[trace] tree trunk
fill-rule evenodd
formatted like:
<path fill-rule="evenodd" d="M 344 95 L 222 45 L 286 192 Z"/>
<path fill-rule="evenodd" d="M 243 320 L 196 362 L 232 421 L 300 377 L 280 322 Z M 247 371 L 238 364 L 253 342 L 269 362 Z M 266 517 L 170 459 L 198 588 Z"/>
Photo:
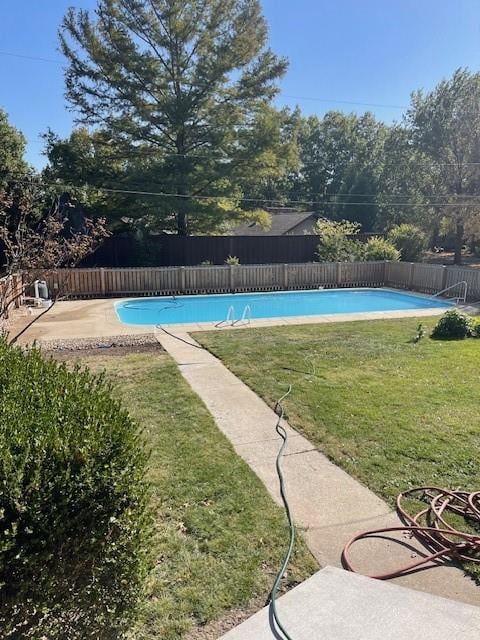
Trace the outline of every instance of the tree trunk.
<path fill-rule="evenodd" d="M 187 236 L 188 234 L 187 221 L 187 216 L 185 211 L 181 210 L 179 210 L 176 215 L 177 221 L 177 234 L 181 236 Z"/>
<path fill-rule="evenodd" d="M 438 222 L 433 222 L 432 226 L 432 230 L 429 244 L 429 248 L 433 250 L 433 249 L 439 245 L 440 230 L 440 226 Z"/>
<path fill-rule="evenodd" d="M 455 236 L 454 265 L 461 265 L 462 261 L 462 253 L 464 234 L 464 226 L 463 221 L 457 219 L 456 225 Z"/>
<path fill-rule="evenodd" d="M 188 236 L 188 217 L 187 213 L 188 209 L 188 200 L 182 196 L 187 195 L 185 186 L 186 180 L 186 159 L 185 136 L 184 126 L 182 125 L 176 136 L 177 160 L 176 164 L 177 184 L 177 191 L 178 199 L 176 219 L 177 219 L 177 234 L 180 236 Z"/>

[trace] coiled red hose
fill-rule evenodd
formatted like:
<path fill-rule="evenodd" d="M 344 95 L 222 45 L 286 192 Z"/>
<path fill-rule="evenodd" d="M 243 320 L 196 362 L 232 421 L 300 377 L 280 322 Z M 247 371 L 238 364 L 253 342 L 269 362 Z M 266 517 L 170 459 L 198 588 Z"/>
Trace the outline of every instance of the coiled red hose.
<path fill-rule="evenodd" d="M 480 564 L 480 492 L 453 491 L 436 487 L 417 487 L 399 494 L 397 501 L 397 512 L 405 525 L 372 530 L 362 532 L 353 537 L 345 546 L 342 555 L 344 567 L 356 573 L 349 556 L 350 548 L 357 541 L 385 533 L 402 531 L 411 534 L 428 549 L 431 553 L 412 563 L 402 566 L 391 572 L 368 576 L 375 579 L 385 580 L 399 576 L 435 560 L 448 558 L 460 561 Z M 445 519 L 448 512 L 461 517 L 479 533 L 471 533 L 457 529 Z M 426 507 L 414 515 L 410 514 L 403 505 L 403 501 L 407 497 L 427 501 Z"/>

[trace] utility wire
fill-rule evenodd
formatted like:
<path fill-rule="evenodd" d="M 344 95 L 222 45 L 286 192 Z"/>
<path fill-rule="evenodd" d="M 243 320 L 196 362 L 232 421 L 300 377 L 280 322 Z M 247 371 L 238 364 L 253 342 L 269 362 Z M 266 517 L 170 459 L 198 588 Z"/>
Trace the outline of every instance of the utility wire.
<path fill-rule="evenodd" d="M 116 187 L 106 187 L 91 185 L 88 182 L 81 185 L 75 185 L 59 180 L 52 179 L 48 180 L 44 179 L 41 175 L 33 175 L 26 172 L 10 172 L 6 175 L 12 177 L 11 182 L 16 183 L 24 183 L 28 184 L 31 180 L 36 180 L 43 184 L 58 186 L 67 186 L 73 188 L 81 188 L 85 187 L 99 190 L 114 189 L 123 190 L 123 185 Z M 364 198 L 369 197 L 373 198 L 382 197 L 406 199 L 411 198 L 413 194 L 403 193 L 390 193 L 339 192 L 323 194 L 325 198 L 352 197 Z M 480 198 L 480 194 L 457 194 L 432 193 L 428 194 L 420 194 L 425 198 L 457 198 L 467 199 Z M 256 198 L 251 198 L 252 201 L 270 202 L 281 203 L 285 204 L 288 200 L 289 196 L 286 194 L 280 194 L 276 199 L 268 200 Z M 162 182 L 153 182 L 157 186 L 167 185 L 171 188 L 177 186 L 181 186 L 169 181 Z M 149 192 L 150 195 L 162 195 L 166 192 Z M 304 204 L 314 204 L 316 202 L 304 200 Z M 130 181 L 131 185 L 138 185 L 143 183 Z M 342 201 L 332 203 L 335 204 L 348 204 Z M 183 197 L 198 197 L 193 194 L 187 195 Z M 458 201 L 450 204 L 459 205 Z M 329 201 L 323 200 L 318 202 L 324 203 Z M 23 179 L 15 178 L 21 175 Z M 363 202 L 362 204 L 373 204 L 371 203 Z M 404 204 L 411 204 L 408 201 Z"/>
<path fill-rule="evenodd" d="M 279 96 L 282 97 L 298 100 L 315 101 L 327 103 L 334 103 L 350 105 L 358 105 L 362 106 L 383 108 L 400 109 L 407 109 L 409 105 L 398 105 L 379 103 L 361 102 L 345 100 L 330 99 L 308 96 L 298 96 L 287 94 L 280 93 Z"/>
<path fill-rule="evenodd" d="M 295 96 L 281 93 L 277 96 L 290 99 L 316 101 L 326 103 L 333 103 L 383 108 L 398 109 L 404 109 L 408 107 L 401 105 L 382 104 L 378 103 L 360 102 L 341 100 L 330 99 L 315 97 Z M 0 55 L 22 59 L 49 63 L 61 65 L 65 64 L 62 60 L 22 54 L 6 51 L 0 51 Z M 185 85 L 189 83 L 183 82 L 181 83 Z"/>
<path fill-rule="evenodd" d="M 214 156 L 205 154 L 187 153 L 178 153 L 171 152 L 167 153 L 161 153 L 161 159 L 171 157 L 175 157 L 197 159 L 205 159 L 211 161 L 222 163 L 235 161 L 235 159 L 227 156 Z M 415 163 L 415 166 L 433 167 L 452 166 L 480 166 L 480 162 L 464 162 L 460 163 L 452 162 L 446 162 L 427 161 Z M 127 153 L 117 155 L 114 159 L 126 159 L 149 155 L 157 155 L 160 151 L 153 149 L 139 149 L 137 153 L 130 151 Z M 299 160 L 300 172 L 303 167 L 314 166 L 324 166 L 328 163 L 323 160 L 309 161 Z M 112 146 L 108 144 L 98 141 L 97 144 L 104 146 Z M 354 164 L 357 162 L 353 160 L 345 164 Z"/>
<path fill-rule="evenodd" d="M 45 62 L 57 64 L 63 64 L 62 60 L 35 56 L 28 55 L 11 52 L 4 51 L 0 51 L 0 55 L 28 60 Z"/>
<path fill-rule="evenodd" d="M 54 179 L 46 180 L 40 175 L 33 175 L 26 172 L 10 172 L 6 175 L 12 177 L 11 182 L 28 183 L 32 180 L 36 180 L 44 184 L 56 186 L 68 186 L 72 188 L 80 188 L 87 187 L 94 189 L 102 190 L 102 186 L 98 187 L 85 183 L 81 185 L 74 185 L 60 180 L 58 181 Z M 339 192 L 335 193 L 324 193 L 325 198 L 353 197 L 364 198 L 368 197 L 373 198 L 382 197 L 406 199 L 412 198 L 412 193 L 383 193 L 349 192 Z M 480 198 L 480 194 L 458 194 L 431 193 L 427 194 L 420 194 L 425 198 L 456 198 L 469 199 Z M 284 206 L 288 199 L 288 194 L 280 194 L 277 198 L 269 201 L 263 199 L 251 198 L 256 201 L 282 203 Z M 162 182 L 152 182 L 156 186 L 168 185 L 171 188 L 181 186 L 166 180 Z M 143 183 L 130 181 L 129 184 L 134 185 L 139 185 Z M 315 203 L 311 201 L 304 201 L 305 204 L 311 204 Z M 339 201 L 334 204 L 346 204 L 345 202 Z M 25 179 L 17 179 L 16 176 L 21 176 Z M 322 204 L 328 201 L 321 200 Z M 371 204 L 364 201 L 362 204 Z M 118 189 L 123 189 L 121 185 Z M 191 197 L 197 197 L 192 194 Z M 156 194 L 159 192 L 152 192 Z M 411 204 L 407 202 L 404 204 Z M 458 203 L 451 203 L 458 205 Z"/>
<path fill-rule="evenodd" d="M 296 96 L 279 92 L 278 97 L 300 100 L 306 100 L 322 102 L 353 105 L 377 107 L 382 108 L 403 109 L 407 109 L 408 105 L 399 105 L 342 100 L 324 98 L 309 96 Z M 28 55 L 5 51 L 0 51 L 0 55 L 28 60 L 45 62 L 61 65 L 65 63 L 59 59 L 55 59 Z M 217 160 L 210 156 L 195 154 L 188 154 L 168 153 L 164 157 L 178 157 L 203 158 L 211 160 Z M 423 166 L 456 166 L 459 164 L 454 162 L 450 163 L 427 163 Z M 307 166 L 319 164 L 324 164 L 323 161 L 311 161 L 302 163 L 303 166 Z M 480 162 L 462 162 L 461 166 L 480 166 Z M 232 160 L 227 157 L 223 158 L 219 157 L 218 160 Z M 183 81 L 182 84 L 188 84 Z M 145 153 L 144 149 L 141 153 Z"/>
<path fill-rule="evenodd" d="M 199 159 L 205 159 L 214 162 L 223 163 L 236 161 L 236 159 L 229 157 L 225 155 L 221 156 L 214 156 L 205 154 L 187 153 L 179 153 L 171 152 L 165 153 L 155 149 L 148 148 L 148 149 L 139 148 L 136 152 L 129 150 L 128 153 L 119 154 L 112 158 L 120 160 L 141 157 L 147 155 L 158 155 L 160 159 L 172 157 Z M 480 162 L 461 162 L 463 163 L 450 162 L 424 161 L 426 162 L 417 162 L 413 164 L 418 167 L 425 167 L 474 166 L 480 166 Z M 314 166 L 324 166 L 329 164 L 323 160 L 309 161 L 304 161 L 300 159 L 299 162 L 300 167 L 299 172 L 303 167 Z M 111 144 L 99 141 L 95 142 L 101 146 L 111 146 Z M 351 160 L 345 164 L 356 164 L 357 160 Z"/>
<path fill-rule="evenodd" d="M 112 158 L 120 160 L 141 157 L 147 155 L 161 155 L 159 159 L 173 157 L 197 159 L 205 159 L 210 161 L 222 163 L 227 162 L 231 162 L 236 160 L 225 155 L 221 156 L 214 156 L 205 154 L 191 153 L 159 152 L 159 149 L 143 148 L 138 148 L 137 152 L 130 150 L 128 152 L 120 153 Z M 426 161 L 424 162 L 416 162 L 415 166 L 435 167 L 450 166 L 480 166 L 480 162 L 461 162 L 463 163 L 449 162 Z M 323 160 L 307 161 L 299 159 L 300 172 L 302 168 L 310 166 L 324 166 L 329 164 Z M 111 143 L 101 141 L 97 139 L 96 144 L 103 146 L 111 147 Z M 351 160 L 345 164 L 355 164 L 357 160 Z"/>
<path fill-rule="evenodd" d="M 299 96 L 281 93 L 280 96 L 289 99 L 314 101 L 328 103 L 332 103 L 382 108 L 401 109 L 405 109 L 409 107 L 405 105 L 399 105 L 364 102 L 360 102 L 345 100 L 330 99 L 310 96 Z M 21 59 L 51 63 L 61 65 L 65 63 L 61 60 L 15 53 L 14 52 L 0 51 L 0 55 L 19 58 Z"/>
<path fill-rule="evenodd" d="M 315 205 L 322 206 L 382 206 L 424 208 L 438 207 L 471 208 L 480 208 L 480 202 L 435 202 L 418 204 L 406 202 L 364 201 L 355 202 L 335 201 L 294 200 L 270 199 L 251 197 L 244 197 L 236 195 L 198 194 L 183 194 L 126 189 L 122 189 L 91 185 L 87 183 L 79 185 L 63 182 L 49 182 L 44 180 L 43 184 L 72 189 L 81 189 L 85 188 L 99 192 L 154 197 L 201 200 L 207 201 L 212 200 L 220 201 L 228 199 L 260 204 L 276 206 L 301 205 L 311 206 Z M 31 182 L 27 180 L 14 179 L 10 182 L 22 184 Z"/>

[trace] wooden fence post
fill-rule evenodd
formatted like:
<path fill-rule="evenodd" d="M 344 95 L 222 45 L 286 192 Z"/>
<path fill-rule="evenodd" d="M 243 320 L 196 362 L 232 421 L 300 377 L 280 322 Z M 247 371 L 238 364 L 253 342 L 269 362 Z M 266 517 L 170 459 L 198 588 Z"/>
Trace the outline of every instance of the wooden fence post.
<path fill-rule="evenodd" d="M 408 287 L 409 289 L 413 289 L 414 277 L 415 263 L 411 262 L 410 265 L 410 269 Z"/>
<path fill-rule="evenodd" d="M 387 284 L 387 272 L 389 261 L 387 260 L 386 259 L 383 263 L 382 277 L 383 281 L 382 282 L 382 286 L 386 286 Z"/>
<path fill-rule="evenodd" d="M 336 281 L 337 286 L 340 286 L 342 282 L 342 264 L 341 262 L 337 262 L 336 265 L 336 277 L 337 283 Z"/>
<path fill-rule="evenodd" d="M 100 283 L 102 297 L 106 295 L 106 283 L 105 272 L 105 268 L 101 267 L 103 268 L 100 268 Z"/>
<path fill-rule="evenodd" d="M 178 283 L 180 291 L 184 292 L 186 288 L 186 277 L 185 268 L 184 266 L 180 266 L 178 271 L 179 281 Z"/>
<path fill-rule="evenodd" d="M 283 286 L 284 290 L 287 290 L 288 288 L 288 264 L 284 264 L 283 267 Z"/>
<path fill-rule="evenodd" d="M 447 275 L 448 277 L 447 266 L 445 265 L 443 265 L 441 289 L 443 291 L 447 286 Z"/>
<path fill-rule="evenodd" d="M 234 278 L 235 270 L 235 266 L 230 264 L 229 269 L 230 269 L 229 276 L 230 289 L 232 293 L 235 293 L 235 276 Z"/>

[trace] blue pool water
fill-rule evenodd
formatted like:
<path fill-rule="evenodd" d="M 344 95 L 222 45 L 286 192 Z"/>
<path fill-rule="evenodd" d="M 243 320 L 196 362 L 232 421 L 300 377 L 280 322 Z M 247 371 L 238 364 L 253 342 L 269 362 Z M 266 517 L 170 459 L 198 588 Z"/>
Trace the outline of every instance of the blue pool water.
<path fill-rule="evenodd" d="M 207 322 L 218 322 L 226 320 L 230 307 L 235 320 L 240 320 L 246 307 L 250 308 L 250 319 L 334 314 L 357 313 L 361 312 L 449 308 L 453 303 L 441 299 L 383 289 L 364 289 L 338 289 L 280 292 L 211 295 L 192 295 L 133 299 L 117 302 L 115 306 L 117 314 L 123 323 L 133 325 L 147 325 Z"/>

